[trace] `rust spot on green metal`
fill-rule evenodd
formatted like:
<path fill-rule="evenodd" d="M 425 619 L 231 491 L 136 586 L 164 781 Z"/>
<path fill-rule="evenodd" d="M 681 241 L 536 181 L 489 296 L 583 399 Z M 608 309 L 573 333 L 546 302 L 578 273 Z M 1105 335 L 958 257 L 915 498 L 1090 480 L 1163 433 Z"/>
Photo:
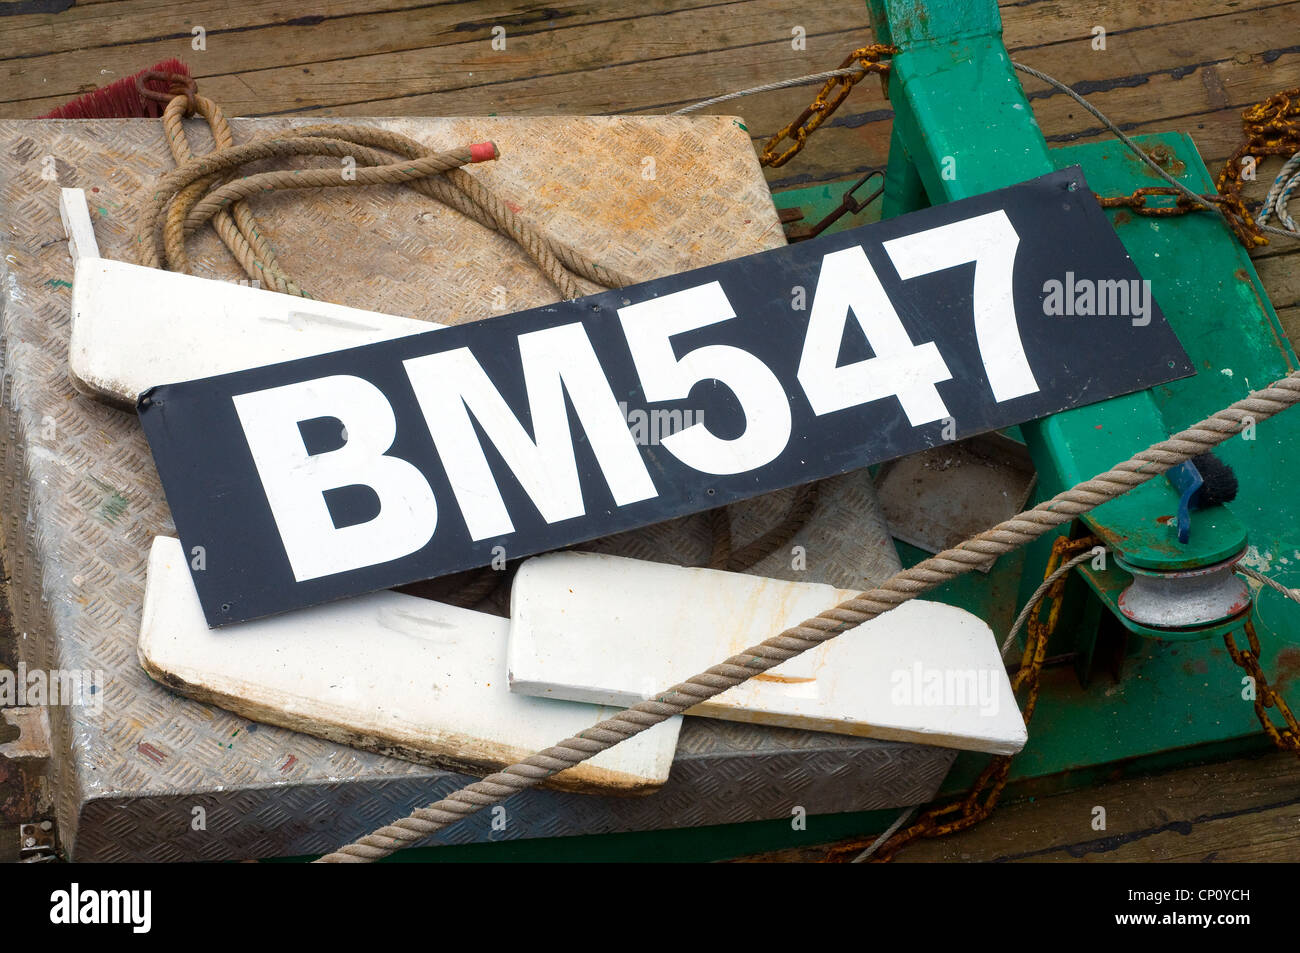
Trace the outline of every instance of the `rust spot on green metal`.
<path fill-rule="evenodd" d="M 1186 163 L 1177 157 L 1165 143 L 1158 143 L 1145 151 L 1152 159 L 1166 171 L 1175 177 L 1180 177 L 1186 172 Z M 1133 162 L 1138 165 L 1142 174 L 1154 179 L 1163 179 L 1157 173 L 1130 153 Z"/>
<path fill-rule="evenodd" d="M 1273 680 L 1273 687 L 1279 691 L 1285 692 L 1289 686 L 1300 674 L 1300 649 L 1288 647 L 1279 649 L 1275 660 L 1276 674 Z"/>

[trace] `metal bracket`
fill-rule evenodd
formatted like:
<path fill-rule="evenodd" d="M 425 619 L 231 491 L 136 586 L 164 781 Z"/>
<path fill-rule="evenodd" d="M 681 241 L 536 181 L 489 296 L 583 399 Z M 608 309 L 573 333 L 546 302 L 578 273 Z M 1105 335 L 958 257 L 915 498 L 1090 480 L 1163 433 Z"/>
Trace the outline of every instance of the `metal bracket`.
<path fill-rule="evenodd" d="M 42 821 L 20 824 L 19 837 L 19 861 L 23 863 L 35 863 L 50 862 L 57 859 L 55 831 L 53 822 L 47 819 Z"/>
<path fill-rule="evenodd" d="M 883 194 L 885 174 L 882 170 L 871 170 L 845 191 L 838 206 L 813 226 L 789 226 L 786 230 L 787 241 L 792 243 L 816 237 L 846 214 L 858 215 Z M 882 183 L 871 195 L 860 201 L 853 194 L 874 177 L 880 177 Z"/>

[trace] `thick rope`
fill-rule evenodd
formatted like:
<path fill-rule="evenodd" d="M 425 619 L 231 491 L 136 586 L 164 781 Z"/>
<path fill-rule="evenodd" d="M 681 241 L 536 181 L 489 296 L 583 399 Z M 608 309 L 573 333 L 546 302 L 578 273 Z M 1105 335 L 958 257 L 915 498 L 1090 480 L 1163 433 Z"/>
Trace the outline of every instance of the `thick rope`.
<path fill-rule="evenodd" d="M 163 177 L 142 204 L 136 250 L 141 264 L 187 272 L 184 238 L 209 219 L 247 274 L 272 290 L 307 297 L 307 291 L 283 272 L 244 200 L 253 195 L 286 189 L 402 184 L 444 204 L 515 241 L 567 300 L 592 293 L 579 282 L 581 278 L 605 289 L 633 284 L 635 278 L 592 260 L 522 219 L 497 195 L 459 167 L 473 161 L 466 150 L 435 154 L 413 139 L 375 127 L 346 124 L 316 125 L 264 136 L 236 147 L 221 109 L 203 96 L 194 96 L 194 105 L 211 126 L 215 150 L 197 158 L 189 150 L 182 121 L 191 104 L 187 96 L 177 96 L 164 111 L 164 128 L 178 167 Z M 340 169 L 276 170 L 221 183 L 242 165 L 259 160 L 305 155 L 351 158 L 357 166 L 345 176 Z M 382 152 L 396 153 L 398 161 Z"/>
<path fill-rule="evenodd" d="M 1255 219 L 1257 226 L 1265 226 L 1270 215 L 1275 214 L 1284 229 L 1292 233 L 1300 234 L 1300 228 L 1289 213 L 1287 206 L 1292 193 L 1300 186 L 1300 151 L 1287 160 L 1275 178 Z"/>
<path fill-rule="evenodd" d="M 251 264 L 260 260 L 266 271 L 284 275 L 273 251 L 265 241 L 249 207 L 244 203 L 239 203 L 227 211 L 222 211 L 213 217 L 213 226 L 222 240 L 248 273 Z M 181 121 L 190 106 L 190 97 L 178 95 L 166 105 L 162 118 L 166 138 L 177 165 L 182 165 L 194 159 Z M 209 123 L 216 150 L 227 149 L 234 147 L 233 137 L 219 109 L 212 101 L 195 96 L 193 106 Z M 179 194 L 177 204 L 188 204 L 207 190 L 220 177 L 214 176 L 197 180 Z M 183 241 L 177 242 L 178 235 L 171 234 L 164 236 L 169 248 L 178 243 L 179 249 L 174 264 L 179 270 L 188 270 Z M 250 273 L 250 277 L 261 277 Z"/>
<path fill-rule="evenodd" d="M 890 578 L 884 583 L 772 637 L 649 699 L 545 750 L 459 790 L 317 860 L 329 863 L 363 863 L 377 861 L 542 781 L 743 682 L 939 586 L 950 579 L 981 567 L 1164 473 L 1167 469 L 1221 444 L 1248 424 L 1267 419 L 1300 401 L 1299 370 L 1181 432 L 1138 453 L 1126 461 Z"/>

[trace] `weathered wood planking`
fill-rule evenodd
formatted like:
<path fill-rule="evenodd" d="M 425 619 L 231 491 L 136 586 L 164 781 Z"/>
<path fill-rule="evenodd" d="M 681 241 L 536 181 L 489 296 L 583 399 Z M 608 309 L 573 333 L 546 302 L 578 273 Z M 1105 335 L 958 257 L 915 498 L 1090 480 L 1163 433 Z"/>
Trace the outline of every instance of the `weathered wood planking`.
<path fill-rule="evenodd" d="M 1229 862 L 1295 859 L 1295 829 L 1300 821 L 1300 793 L 1296 785 L 1295 755 L 1272 753 L 1259 758 L 1181 770 L 1152 777 L 1116 782 L 1089 789 L 1008 805 L 1000 824 L 974 829 L 950 840 L 921 842 L 898 857 L 905 861 L 966 860 L 1127 862 L 1144 861 L 1185 862 Z M 1094 808 L 1105 807 L 1106 830 L 1093 830 Z"/>
<path fill-rule="evenodd" d="M 60 45 L 72 42 L 64 33 L 104 33 L 102 19 L 78 23 L 62 19 L 81 11 L 11 18 L 24 24 L 4 24 L 23 53 L 0 60 L 6 81 L 3 108 L 57 104 L 62 97 L 138 68 L 139 63 L 171 55 L 184 56 L 209 92 L 235 112 L 252 114 L 351 105 L 370 115 L 430 112 L 422 94 L 493 95 L 491 87 L 540 80 L 537 109 L 561 109 L 565 84 L 596 69 L 602 73 L 601 96 L 619 99 L 624 110 L 664 109 L 752 82 L 821 68 L 870 36 L 863 2 L 840 0 L 827 11 L 792 11 L 766 0 L 706 5 L 695 1 L 651 14 L 623 16 L 597 4 L 560 4 L 541 13 L 521 14 L 512 4 L 492 2 L 473 10 L 429 8 L 347 16 L 327 13 L 297 21 L 259 22 L 244 9 L 237 15 L 200 7 L 149 15 L 147 23 L 136 23 L 138 4 L 130 0 L 98 9 L 132 8 L 114 28 L 114 37 L 141 30 L 141 40 L 45 54 L 36 51 L 40 19 L 58 29 Z M 1130 80 L 1162 68 L 1188 68 L 1233 42 L 1229 56 L 1270 49 L 1281 35 L 1260 18 L 1294 4 L 1260 1 L 1223 15 L 1216 4 L 1156 5 L 1156 11 L 1095 3 L 1072 5 L 1068 15 L 1046 3 L 1012 4 L 1003 9 L 1008 46 L 1017 53 L 1040 52 L 1044 65 L 1071 80 Z M 760 101 L 773 104 L 773 129 L 807 101 L 807 89 L 767 93 Z M 209 43 L 204 52 L 191 51 L 189 29 L 206 18 Z M 1091 50 L 1090 29 L 1098 22 L 1109 30 L 1105 53 Z M 509 31 L 507 51 L 491 50 L 491 26 L 501 24 Z M 1217 37 L 1213 51 L 1187 43 L 1191 20 L 1199 34 Z M 794 23 L 808 29 L 807 50 L 792 51 L 789 36 Z M 514 90 L 497 90 L 512 113 L 531 107 Z M 643 67 L 641 80 L 610 73 L 623 67 Z M 1088 64 L 1078 76 L 1072 58 Z M 1172 66 L 1150 63 L 1163 54 Z"/>
<path fill-rule="evenodd" d="M 293 72 L 314 88 L 311 105 L 375 101 L 408 94 L 555 73 L 582 73 L 614 63 L 646 61 L 726 47 L 779 43 L 788 49 L 791 26 L 808 19 L 810 33 L 867 29 L 866 4 L 844 4 L 835 17 L 798 16 L 767 0 L 720 4 L 691 0 L 651 15 L 628 15 L 628 7 L 589 2 L 560 4 L 554 9 L 492 14 L 506 4 L 491 3 L 480 14 L 460 4 L 395 14 L 370 14 L 312 24 L 274 25 L 224 34 L 218 14 L 209 25 L 185 12 L 169 22 L 170 37 L 158 40 L 156 27 L 140 42 L 0 61 L 0 75 L 11 85 L 2 95 L 6 102 L 76 92 L 68 77 L 79 75 L 99 86 L 104 80 L 97 70 L 110 67 L 119 76 L 135 71 L 142 57 L 149 63 L 172 55 L 183 57 L 201 80 L 241 74 L 252 84 L 239 90 L 245 102 L 257 84 L 259 71 Z M 196 24 L 208 30 L 205 52 L 192 51 L 190 30 Z M 506 50 L 493 50 L 493 26 L 505 27 Z M 254 102 L 264 113 L 286 109 L 278 92 L 270 107 Z M 683 73 L 676 82 L 689 98 L 692 78 Z M 819 52 L 842 58 L 833 42 Z M 280 83 L 280 76 L 262 76 L 268 87 Z M 752 64 L 754 75 L 762 75 L 762 57 Z M 332 94 L 321 97 L 321 82 L 331 84 Z M 816 46 L 801 56 L 811 63 Z M 86 60 L 97 61 L 97 69 L 87 70 Z M 461 82 L 472 69 L 476 78 Z"/>
<path fill-rule="evenodd" d="M 1091 79 L 1057 69 L 1047 55 L 1022 55 L 1024 61 L 1084 90 L 1090 101 L 1132 134 L 1176 130 L 1190 131 L 1211 168 L 1233 151 L 1241 141 L 1241 110 L 1283 88 L 1300 84 L 1300 48 L 1269 61 L 1254 53 L 1243 64 L 1233 57 L 1197 66 L 1182 74 L 1175 66 L 1143 76 Z M 878 92 L 859 89 L 816 135 L 804 153 L 781 169 L 769 170 L 769 182 L 774 188 L 836 179 L 885 164 L 891 116 Z M 1063 94 L 1050 90 L 1032 78 L 1024 79 L 1033 109 L 1049 144 L 1105 139 L 1111 135 L 1091 116 Z M 766 119 L 748 99 L 728 105 L 745 118 L 751 132 L 767 128 Z M 1088 83 L 1118 82 L 1112 87 L 1089 90 Z M 1277 22 L 1275 29 L 1286 30 L 1288 25 Z M 1289 14 L 1300 19 L 1300 7 Z M 1103 57 L 1107 54 L 1088 52 L 1090 56 Z M 779 129 L 782 118 L 770 127 Z"/>
<path fill-rule="evenodd" d="M 1296 828 L 1300 818 L 1300 795 L 1297 791 L 1295 756 L 1282 751 L 1216 765 L 1185 768 L 1154 776 L 1109 782 L 1085 789 L 1001 805 L 990 819 L 965 832 L 933 840 L 917 840 L 898 854 L 896 862 L 1225 862 L 1294 860 L 1296 853 Z M 811 846 L 746 857 L 747 862 L 816 861 L 825 854 L 824 846 Z M 1105 808 L 1105 831 L 1093 828 L 1096 807 Z"/>

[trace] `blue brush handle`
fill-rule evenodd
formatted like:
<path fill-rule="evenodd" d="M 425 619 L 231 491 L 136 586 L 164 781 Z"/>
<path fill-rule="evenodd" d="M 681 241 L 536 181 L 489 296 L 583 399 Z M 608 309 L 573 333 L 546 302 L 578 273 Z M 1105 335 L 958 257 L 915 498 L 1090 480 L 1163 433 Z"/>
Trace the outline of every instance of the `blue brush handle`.
<path fill-rule="evenodd" d="M 1195 507 L 1196 498 L 1204 483 L 1203 479 L 1199 471 L 1192 462 L 1188 460 L 1168 470 L 1166 475 L 1170 482 L 1180 494 L 1180 501 L 1177 518 L 1178 536 L 1179 543 L 1188 543 L 1190 535 L 1190 510 Z"/>

